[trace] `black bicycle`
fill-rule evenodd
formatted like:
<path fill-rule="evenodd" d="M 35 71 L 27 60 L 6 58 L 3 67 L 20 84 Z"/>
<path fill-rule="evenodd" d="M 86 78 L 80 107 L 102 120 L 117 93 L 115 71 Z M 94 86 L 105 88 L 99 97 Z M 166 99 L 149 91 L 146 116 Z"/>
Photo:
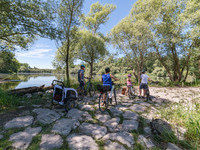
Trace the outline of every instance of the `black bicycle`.
<path fill-rule="evenodd" d="M 145 86 L 147 86 L 146 89 L 146 101 L 150 101 L 151 99 L 150 93 L 148 85 Z"/>
<path fill-rule="evenodd" d="M 107 109 L 110 103 L 110 105 L 112 105 L 114 101 L 115 105 L 117 105 L 116 92 L 115 88 L 115 84 L 113 82 L 112 84 L 112 88 L 110 91 L 110 86 L 102 85 L 97 85 L 97 88 L 100 92 L 101 93 L 99 97 L 99 109 L 101 112 L 105 112 Z"/>
<path fill-rule="evenodd" d="M 87 81 L 86 84 L 85 83 L 84 87 L 80 87 L 80 85 L 77 89 L 78 95 L 79 95 L 79 99 L 81 100 L 85 97 L 83 96 L 87 96 L 89 92 L 89 96 L 92 97 L 95 95 L 95 90 L 94 86 L 91 81 L 92 78 L 86 78 L 88 79 L 88 83 Z"/>

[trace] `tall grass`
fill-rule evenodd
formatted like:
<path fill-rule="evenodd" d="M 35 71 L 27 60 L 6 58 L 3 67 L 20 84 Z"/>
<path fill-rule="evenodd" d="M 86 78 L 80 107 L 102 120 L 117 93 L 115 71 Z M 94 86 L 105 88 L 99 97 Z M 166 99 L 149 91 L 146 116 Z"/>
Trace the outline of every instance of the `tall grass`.
<path fill-rule="evenodd" d="M 197 148 L 200 143 L 200 104 L 198 99 L 197 99 L 187 103 L 181 103 L 175 104 L 171 107 L 163 108 L 160 110 L 161 117 L 164 118 L 170 122 L 177 125 L 177 126 L 181 126 L 185 128 L 186 130 L 185 134 L 184 132 L 184 137 L 187 142 L 191 144 L 194 148 Z"/>
<path fill-rule="evenodd" d="M 0 110 L 2 110 L 17 106 L 20 104 L 20 98 L 13 95 L 10 95 L 10 94 L 6 92 L 1 89 L 0 90 Z"/>

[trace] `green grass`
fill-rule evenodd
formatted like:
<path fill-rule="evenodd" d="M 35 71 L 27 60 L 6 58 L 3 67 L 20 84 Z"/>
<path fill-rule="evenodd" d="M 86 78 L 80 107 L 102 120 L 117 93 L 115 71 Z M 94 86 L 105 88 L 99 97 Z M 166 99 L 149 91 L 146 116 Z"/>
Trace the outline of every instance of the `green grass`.
<path fill-rule="evenodd" d="M 20 105 L 20 100 L 22 100 L 22 99 L 14 95 L 10 95 L 10 94 L 6 92 L 1 89 L 0 90 L 0 110 L 3 110 L 18 106 Z"/>
<path fill-rule="evenodd" d="M 173 124 L 175 124 L 178 126 L 184 127 L 187 131 L 184 133 L 184 137 L 186 141 L 187 142 L 180 142 L 181 145 L 189 147 L 192 149 L 197 149 L 197 146 L 200 145 L 200 103 L 196 103 L 190 104 L 191 106 L 190 108 L 187 103 L 187 107 L 184 105 L 180 103 L 178 104 L 171 105 L 174 107 L 170 107 L 162 108 L 160 111 L 161 117 L 164 118 Z M 179 143 L 178 139 L 171 135 L 167 135 L 161 138 L 164 140 L 175 143 Z M 190 146 L 191 144 L 191 148 Z"/>

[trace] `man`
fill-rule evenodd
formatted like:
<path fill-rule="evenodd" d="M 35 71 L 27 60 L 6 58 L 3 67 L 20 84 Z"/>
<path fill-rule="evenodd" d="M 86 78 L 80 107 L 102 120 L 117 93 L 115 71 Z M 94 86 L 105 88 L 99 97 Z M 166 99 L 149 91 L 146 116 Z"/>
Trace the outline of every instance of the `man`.
<path fill-rule="evenodd" d="M 85 79 L 84 75 L 85 65 L 81 65 L 80 68 L 81 68 L 78 72 L 78 81 L 80 85 L 80 86 L 83 90 L 85 84 L 84 81 L 84 77 Z"/>
<path fill-rule="evenodd" d="M 143 68 L 141 76 L 141 83 L 139 87 L 139 95 L 140 93 L 139 97 L 141 97 L 141 93 L 142 91 L 141 90 L 143 89 L 143 97 L 144 95 L 143 99 L 145 97 L 148 86 L 147 87 L 148 81 L 149 80 L 151 80 L 148 75 L 145 74 L 145 70 Z"/>

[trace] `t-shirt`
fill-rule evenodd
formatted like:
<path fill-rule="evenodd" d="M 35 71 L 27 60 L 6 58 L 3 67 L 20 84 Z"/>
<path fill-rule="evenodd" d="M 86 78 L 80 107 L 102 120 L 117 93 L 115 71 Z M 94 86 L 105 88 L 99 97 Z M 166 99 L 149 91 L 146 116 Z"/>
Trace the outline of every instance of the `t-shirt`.
<path fill-rule="evenodd" d="M 83 71 L 82 69 L 78 71 L 78 81 L 81 82 L 81 80 L 84 80 L 84 69 Z M 80 76 L 82 73 L 82 77 Z"/>
<path fill-rule="evenodd" d="M 104 74 L 103 76 L 102 74 L 103 85 L 110 85 L 111 88 L 112 86 L 112 80 L 110 76 L 110 74 Z"/>
<path fill-rule="evenodd" d="M 141 77 L 142 81 L 140 82 L 143 83 L 147 84 L 148 82 L 148 77 L 149 79 L 148 75 L 144 74 L 142 74 Z"/>

